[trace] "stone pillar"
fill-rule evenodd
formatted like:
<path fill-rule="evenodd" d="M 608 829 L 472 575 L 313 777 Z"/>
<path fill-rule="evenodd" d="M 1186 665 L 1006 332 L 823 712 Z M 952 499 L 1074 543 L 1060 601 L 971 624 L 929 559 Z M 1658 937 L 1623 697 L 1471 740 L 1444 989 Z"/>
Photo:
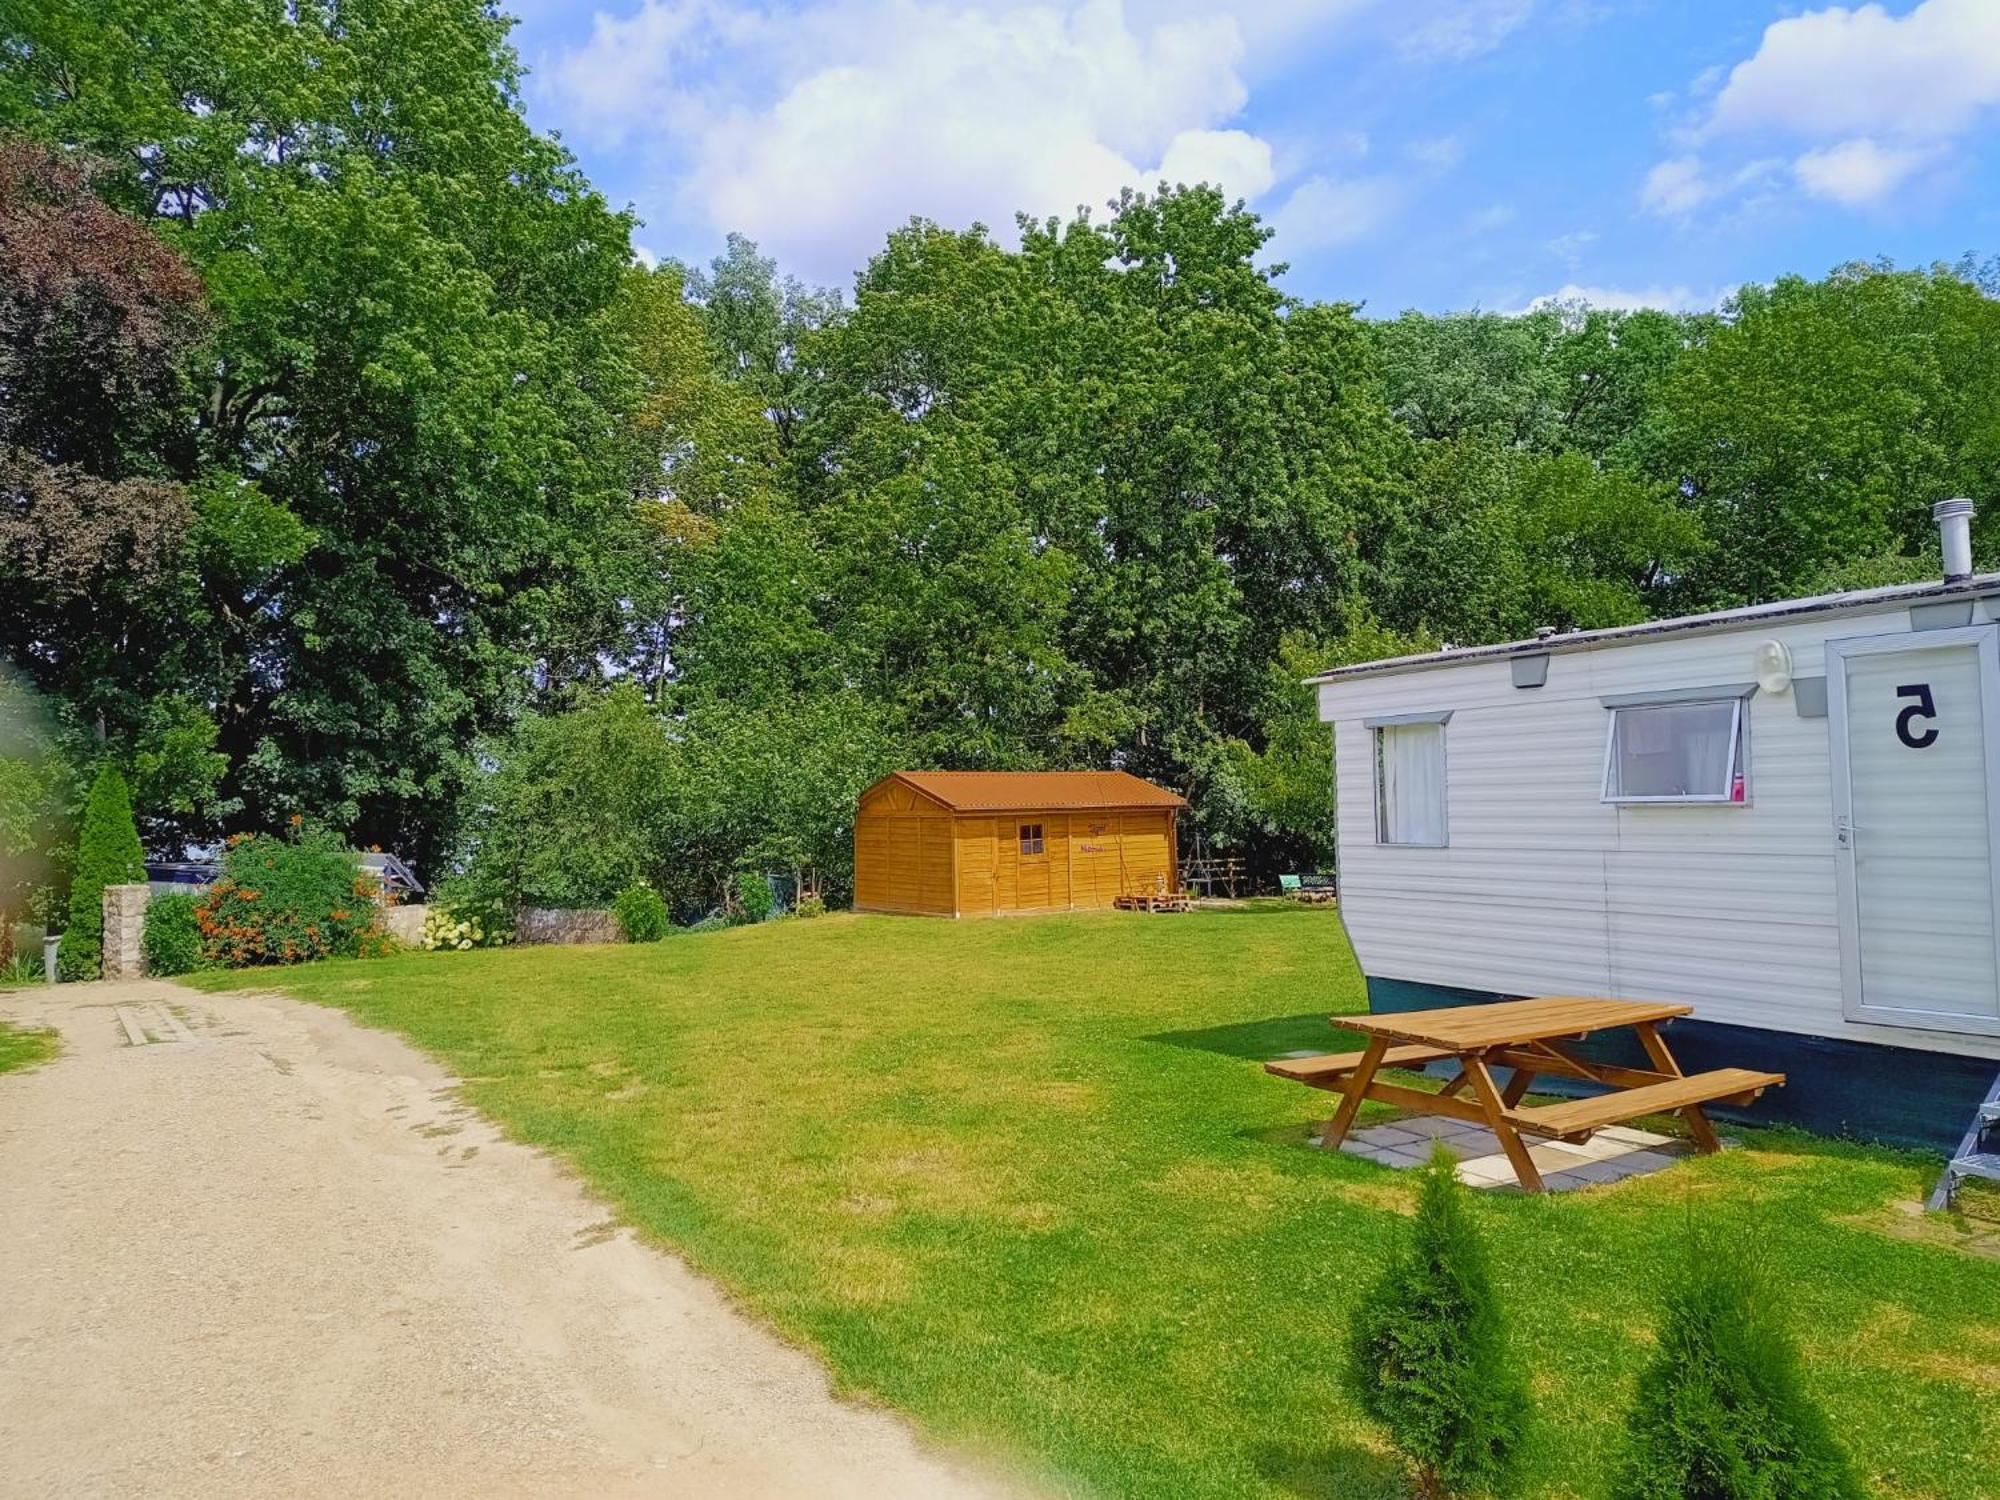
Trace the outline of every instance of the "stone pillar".
<path fill-rule="evenodd" d="M 107 885 L 103 891 L 103 975 L 106 980 L 136 980 L 144 975 L 142 939 L 145 913 L 150 894 L 149 884 Z"/>

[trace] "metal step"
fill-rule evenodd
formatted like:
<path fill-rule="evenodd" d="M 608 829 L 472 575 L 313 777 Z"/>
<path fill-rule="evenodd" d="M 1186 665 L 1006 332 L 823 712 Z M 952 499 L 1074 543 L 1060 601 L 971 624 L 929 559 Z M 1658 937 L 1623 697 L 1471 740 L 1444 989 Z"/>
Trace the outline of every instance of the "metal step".
<path fill-rule="evenodd" d="M 2000 1155 L 1986 1149 L 1985 1137 L 2000 1125 L 2000 1075 L 1997 1075 L 1983 1102 L 1979 1104 L 1960 1144 L 1941 1174 L 1927 1205 L 1932 1212 L 1951 1208 L 1957 1183 L 1968 1178 L 2000 1181 Z"/>

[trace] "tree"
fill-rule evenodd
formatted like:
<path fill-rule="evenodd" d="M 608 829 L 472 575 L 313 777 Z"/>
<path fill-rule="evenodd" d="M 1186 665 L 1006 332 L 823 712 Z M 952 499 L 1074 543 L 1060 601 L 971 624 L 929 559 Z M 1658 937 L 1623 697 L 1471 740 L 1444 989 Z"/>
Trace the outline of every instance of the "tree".
<path fill-rule="evenodd" d="M 1637 1381 L 1627 1422 L 1627 1448 L 1613 1491 L 1618 1500 L 1860 1500 L 1864 1490 L 1823 1416 L 1806 1389 L 1801 1359 L 1784 1321 L 1779 1290 L 1737 1238 L 1692 1232 L 1662 1305 L 1653 1353 Z"/>
<path fill-rule="evenodd" d="M 1674 608 L 1713 607 L 1784 597 L 1824 570 L 1885 553 L 1919 554 L 1932 539 L 1930 505 L 1949 496 L 1989 497 L 2000 488 L 2000 305 L 1976 282 L 1970 265 L 1898 272 L 1886 264 L 1846 266 L 1821 282 L 1786 276 L 1770 287 L 1747 286 L 1698 348 L 1679 361 L 1661 384 L 1642 436 L 1643 461 L 1697 510 L 1715 549 L 1670 592 Z M 2000 535 L 1989 506 L 1977 523 L 1981 546 Z"/>
<path fill-rule="evenodd" d="M 1417 1211 L 1408 1239 L 1354 1311 L 1345 1376 L 1350 1392 L 1412 1463 L 1423 1500 L 1462 1494 L 1509 1494 L 1514 1489 L 1518 1453 L 1529 1410 L 1526 1387 L 1509 1354 L 1505 1327 L 1487 1272 L 1485 1254 L 1456 1175 L 1456 1161 L 1441 1144 L 1419 1172 Z"/>
<path fill-rule="evenodd" d="M 218 8 L 201 0 L 43 0 L 0 21 L 0 122 L 119 165 L 94 185 L 201 273 L 211 324 L 171 428 L 147 449 L 163 475 L 222 514 L 177 577 L 171 638 L 181 645 L 166 684 L 195 698 L 217 723 L 234 826 L 276 827 L 301 810 L 422 859 L 442 853 L 473 745 L 543 693 L 592 677 L 627 647 L 627 607 L 653 587 L 654 559 L 634 512 L 627 421 L 643 390 L 617 306 L 630 261 L 629 219 L 608 209 L 562 150 L 523 120 L 507 20 L 477 0 L 320 0 L 296 6 Z M 88 633 L 102 654 L 116 656 L 121 632 L 103 620 Z M 125 733 L 153 692 L 140 690 L 111 734 Z M 75 676 L 50 689 L 82 701 Z"/>
<path fill-rule="evenodd" d="M 0 667 L 0 968 L 14 958 L 14 925 L 20 912 L 37 891 L 43 890 L 50 875 L 49 852 L 60 839 L 72 775 L 40 696 L 5 669 Z"/>
<path fill-rule="evenodd" d="M 671 874 L 666 842 L 679 789 L 677 751 L 663 718 L 633 686 L 625 683 L 569 712 L 528 716 L 487 754 L 492 769 L 470 788 L 464 850 L 479 884 L 507 901 L 554 907 L 606 906 L 626 886 L 643 881 L 664 892 Z"/>
<path fill-rule="evenodd" d="M 102 970 L 103 890 L 108 885 L 143 882 L 146 878 L 144 852 L 138 839 L 128 781 L 115 764 L 107 762 L 100 767 L 92 783 L 82 816 L 76 866 L 71 881 L 67 924 L 61 938 L 57 962 L 64 980 L 97 978 Z"/>

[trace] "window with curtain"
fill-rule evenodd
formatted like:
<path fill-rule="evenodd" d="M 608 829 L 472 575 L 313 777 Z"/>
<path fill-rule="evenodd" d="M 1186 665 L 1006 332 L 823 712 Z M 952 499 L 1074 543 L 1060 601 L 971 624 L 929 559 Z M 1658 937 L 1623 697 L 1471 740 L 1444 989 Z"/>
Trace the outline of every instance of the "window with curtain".
<path fill-rule="evenodd" d="M 1738 804 L 1746 803 L 1745 712 L 1742 698 L 1612 707 L 1605 763 L 1603 800 L 1613 802 L 1686 802 Z"/>
<path fill-rule="evenodd" d="M 1445 725 L 1441 721 L 1378 725 L 1374 728 L 1378 843 L 1440 847 L 1447 843 L 1445 763 Z"/>

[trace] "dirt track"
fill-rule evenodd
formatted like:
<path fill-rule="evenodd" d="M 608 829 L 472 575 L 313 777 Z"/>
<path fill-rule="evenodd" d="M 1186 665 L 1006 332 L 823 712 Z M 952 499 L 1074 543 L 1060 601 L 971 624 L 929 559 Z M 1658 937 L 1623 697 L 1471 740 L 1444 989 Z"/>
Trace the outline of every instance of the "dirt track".
<path fill-rule="evenodd" d="M 0 994 L 0 1018 L 60 1027 L 66 1051 L 56 1062 L 0 1080 L 0 1491 L 12 1495 L 559 1495 L 969 1497 L 1009 1494 L 920 1451 L 896 1419 L 835 1401 L 817 1364 L 754 1326 L 673 1258 L 638 1244 L 547 1159 L 508 1142 L 452 1098 L 447 1075 L 399 1040 L 358 1027 L 336 1012 L 266 995 L 205 997 L 166 984 L 78 986 Z"/>

